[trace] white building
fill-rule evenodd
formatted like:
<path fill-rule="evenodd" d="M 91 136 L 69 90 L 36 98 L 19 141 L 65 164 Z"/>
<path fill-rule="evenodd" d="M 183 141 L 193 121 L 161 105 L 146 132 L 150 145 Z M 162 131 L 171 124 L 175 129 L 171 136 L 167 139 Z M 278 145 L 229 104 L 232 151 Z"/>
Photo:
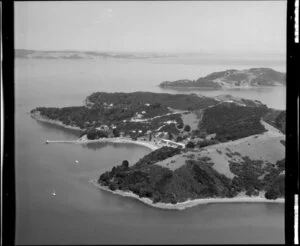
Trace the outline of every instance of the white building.
<path fill-rule="evenodd" d="M 162 138 L 161 143 L 166 146 L 171 147 L 177 148 L 177 147 L 181 148 L 185 148 L 185 144 L 181 143 L 178 143 L 171 140 L 163 139 Z"/>

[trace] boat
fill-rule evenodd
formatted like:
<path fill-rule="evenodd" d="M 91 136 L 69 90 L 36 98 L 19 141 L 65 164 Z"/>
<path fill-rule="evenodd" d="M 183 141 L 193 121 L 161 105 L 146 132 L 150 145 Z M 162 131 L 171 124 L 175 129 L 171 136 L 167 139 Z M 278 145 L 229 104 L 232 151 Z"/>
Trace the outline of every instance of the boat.
<path fill-rule="evenodd" d="M 78 164 L 80 162 L 77 160 L 75 160 L 75 163 Z"/>
<path fill-rule="evenodd" d="M 49 140 L 45 140 L 47 141 L 44 143 L 49 144 Z"/>
<path fill-rule="evenodd" d="M 56 192 L 55 191 L 51 193 L 53 194 L 51 195 L 56 196 Z"/>

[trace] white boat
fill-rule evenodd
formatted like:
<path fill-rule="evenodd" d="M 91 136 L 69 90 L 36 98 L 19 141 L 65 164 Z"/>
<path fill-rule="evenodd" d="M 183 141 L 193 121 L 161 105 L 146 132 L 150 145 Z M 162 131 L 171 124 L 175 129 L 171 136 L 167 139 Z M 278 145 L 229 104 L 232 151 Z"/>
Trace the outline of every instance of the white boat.
<path fill-rule="evenodd" d="M 44 143 L 49 144 L 49 140 L 45 140 L 47 141 Z"/>
<path fill-rule="evenodd" d="M 51 195 L 56 196 L 56 192 L 55 191 L 51 193 L 53 194 Z"/>
<path fill-rule="evenodd" d="M 78 164 L 80 162 L 77 160 L 75 160 L 75 163 Z"/>

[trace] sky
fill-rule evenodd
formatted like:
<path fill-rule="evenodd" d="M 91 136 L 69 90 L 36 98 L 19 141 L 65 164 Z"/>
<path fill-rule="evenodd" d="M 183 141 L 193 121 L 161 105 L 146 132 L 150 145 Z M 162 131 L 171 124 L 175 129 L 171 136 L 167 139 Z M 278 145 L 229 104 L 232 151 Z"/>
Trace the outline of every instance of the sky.
<path fill-rule="evenodd" d="M 140 52 L 221 52 L 285 54 L 286 50 L 286 1 L 154 1 L 127 1 L 59 2 L 40 2 L 15 2 L 15 49 L 51 50 L 72 50 Z"/>

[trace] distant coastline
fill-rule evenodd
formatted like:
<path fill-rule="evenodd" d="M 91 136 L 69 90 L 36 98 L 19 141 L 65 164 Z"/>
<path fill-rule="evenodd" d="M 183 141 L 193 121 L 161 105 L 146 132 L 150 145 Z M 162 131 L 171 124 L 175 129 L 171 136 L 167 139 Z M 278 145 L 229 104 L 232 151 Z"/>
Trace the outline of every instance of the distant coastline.
<path fill-rule="evenodd" d="M 240 88 L 253 88 L 272 87 L 281 86 L 286 84 L 286 77 L 285 73 L 279 72 L 274 70 L 270 68 L 252 68 L 250 69 L 239 70 L 233 69 L 211 73 L 204 77 L 201 77 L 196 80 L 183 79 L 174 81 L 165 81 L 160 83 L 158 87 L 165 88 L 173 87 L 192 88 L 208 88 L 217 89 Z"/>
<path fill-rule="evenodd" d="M 169 89 L 186 90 L 196 90 L 194 89 L 201 90 L 216 90 L 223 91 L 233 89 L 246 89 L 244 90 L 251 89 L 265 89 L 277 87 L 286 87 L 286 85 L 282 85 L 268 86 L 243 86 L 245 87 L 240 86 L 222 87 L 223 88 L 205 87 L 199 87 L 193 86 L 195 87 L 191 87 L 171 86 L 173 85 L 161 87 L 160 85 L 157 86 L 163 89 Z"/>
<path fill-rule="evenodd" d="M 204 198 L 189 200 L 182 202 L 174 204 L 168 203 L 159 203 L 161 202 L 153 203 L 152 199 L 146 198 L 141 198 L 137 195 L 131 192 L 127 192 L 119 190 L 117 190 L 113 191 L 108 188 L 97 183 L 97 179 L 96 181 L 95 179 L 90 181 L 94 185 L 102 190 L 125 197 L 130 197 L 139 200 L 139 201 L 152 207 L 163 209 L 174 210 L 182 210 L 202 204 L 219 203 L 284 203 L 286 199 L 282 198 L 278 198 L 275 200 L 269 200 L 265 198 L 257 196 L 253 197 L 246 197 L 244 196 L 232 198 Z"/>

